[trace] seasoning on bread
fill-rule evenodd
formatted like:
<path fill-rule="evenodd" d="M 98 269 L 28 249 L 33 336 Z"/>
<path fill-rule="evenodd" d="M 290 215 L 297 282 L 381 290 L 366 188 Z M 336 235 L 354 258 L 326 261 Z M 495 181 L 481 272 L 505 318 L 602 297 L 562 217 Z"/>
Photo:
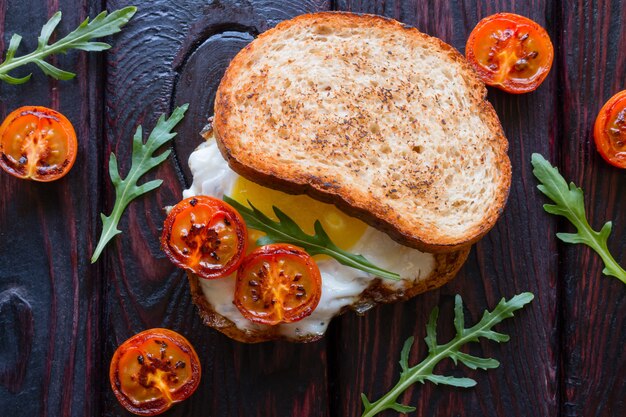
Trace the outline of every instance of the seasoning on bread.
<path fill-rule="evenodd" d="M 377 16 L 327 12 L 298 16 L 262 34 L 235 57 L 223 77 L 216 96 L 214 128 L 219 147 L 232 169 L 244 177 L 263 185 L 291 193 L 305 193 L 319 200 L 333 203 L 346 212 L 383 231 L 403 245 L 432 252 L 447 252 L 461 249 L 475 242 L 492 228 L 504 207 L 510 184 L 511 170 L 507 152 L 508 145 L 495 111 L 486 99 L 486 88 L 466 61 L 455 49 L 440 40 L 393 20 Z"/>
<path fill-rule="evenodd" d="M 305 342 L 321 338 L 331 318 L 352 309 L 359 314 L 378 304 L 404 300 L 442 285 L 455 276 L 467 257 L 471 245 L 491 229 L 505 206 L 511 179 L 508 144 L 492 106 L 486 100 L 486 89 L 469 64 L 453 47 L 395 21 L 378 16 L 343 13 L 320 13 L 295 17 L 260 35 L 233 59 L 218 88 L 212 129 L 206 130 L 206 141 L 189 160 L 195 182 L 184 195 L 210 194 L 218 197 L 233 192 L 237 174 L 257 184 L 293 194 L 306 194 L 315 199 L 332 204 L 371 226 L 350 250 L 388 263 L 380 267 L 401 271 L 401 281 L 386 281 L 364 272 L 335 269 L 336 260 L 318 260 L 322 278 L 322 297 L 314 312 L 300 322 L 269 326 L 247 322 L 233 305 L 234 277 L 206 281 L 189 274 L 192 296 L 204 323 L 239 341 L 251 343 L 277 339 Z M 286 195 L 271 198 L 272 204 L 283 210 Z M 312 201 L 297 209 L 319 215 Z M 263 189 L 257 195 L 268 200 L 271 190 Z"/>

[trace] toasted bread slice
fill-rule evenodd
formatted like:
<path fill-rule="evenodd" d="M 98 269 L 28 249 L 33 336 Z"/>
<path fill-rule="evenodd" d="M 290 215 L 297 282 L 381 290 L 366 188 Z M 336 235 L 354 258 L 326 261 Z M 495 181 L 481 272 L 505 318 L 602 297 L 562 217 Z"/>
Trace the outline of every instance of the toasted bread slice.
<path fill-rule="evenodd" d="M 377 16 L 327 12 L 300 16 L 285 22 L 262 34 L 235 57 L 223 77 L 216 96 L 214 127 L 220 150 L 233 170 L 257 183 L 291 193 L 305 193 L 320 200 L 333 203 L 346 212 L 383 231 L 402 244 L 431 252 L 448 252 L 470 245 L 492 228 L 505 205 L 510 184 L 511 170 L 507 152 L 508 145 L 495 111 L 486 100 L 486 88 L 463 57 L 451 46 L 396 21 Z"/>
<path fill-rule="evenodd" d="M 465 261 L 471 248 L 466 248 L 456 252 L 435 255 L 435 268 L 429 275 L 408 283 L 402 291 L 391 290 L 379 279 L 374 280 L 366 290 L 362 292 L 354 302 L 337 313 L 338 316 L 351 309 L 361 314 L 378 304 L 405 300 L 419 294 L 439 287 L 445 284 L 454 277 Z M 198 277 L 188 272 L 189 282 L 193 301 L 198 308 L 199 313 L 205 325 L 212 327 L 235 340 L 246 343 L 255 343 L 273 340 L 286 340 L 294 342 L 310 342 L 320 339 L 324 334 L 307 334 L 291 337 L 280 333 L 278 326 L 266 326 L 257 330 L 251 329 L 242 329 L 237 327 L 234 322 L 216 312 L 203 293 Z"/>

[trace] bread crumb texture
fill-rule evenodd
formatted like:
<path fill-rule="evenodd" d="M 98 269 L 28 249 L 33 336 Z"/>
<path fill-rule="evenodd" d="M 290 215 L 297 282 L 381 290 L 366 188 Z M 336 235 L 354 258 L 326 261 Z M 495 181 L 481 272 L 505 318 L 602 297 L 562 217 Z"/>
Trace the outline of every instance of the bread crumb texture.
<path fill-rule="evenodd" d="M 320 192 L 340 206 L 363 214 L 364 220 L 387 231 L 393 237 L 412 246 L 429 249 L 456 248 L 474 242 L 493 226 L 505 203 L 510 183 L 510 163 L 506 153 L 508 145 L 494 110 L 485 99 L 486 89 L 460 54 L 445 43 L 392 20 L 379 17 L 348 14 L 321 13 L 303 16 L 281 24 L 258 38 L 236 57 L 222 81 L 216 102 L 216 128 L 222 149 L 234 168 L 250 177 L 250 169 L 264 178 L 270 177 L 305 186 L 303 190 L 319 197 Z"/>

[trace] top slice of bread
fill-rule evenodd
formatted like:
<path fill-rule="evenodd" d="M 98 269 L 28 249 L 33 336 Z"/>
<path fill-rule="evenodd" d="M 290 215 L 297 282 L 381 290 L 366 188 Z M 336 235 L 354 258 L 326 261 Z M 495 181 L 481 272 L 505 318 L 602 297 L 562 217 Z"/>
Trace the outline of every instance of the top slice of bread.
<path fill-rule="evenodd" d="M 510 184 L 511 170 L 507 152 L 508 144 L 494 109 L 486 100 L 486 88 L 466 61 L 452 46 L 393 20 L 377 16 L 327 12 L 300 16 L 285 22 L 262 34 L 235 57 L 223 77 L 216 96 L 214 128 L 219 148 L 233 170 L 257 183 L 291 193 L 305 193 L 327 202 L 387 233 L 402 244 L 431 252 L 444 252 L 458 249 L 476 241 L 492 228 L 505 204 Z"/>

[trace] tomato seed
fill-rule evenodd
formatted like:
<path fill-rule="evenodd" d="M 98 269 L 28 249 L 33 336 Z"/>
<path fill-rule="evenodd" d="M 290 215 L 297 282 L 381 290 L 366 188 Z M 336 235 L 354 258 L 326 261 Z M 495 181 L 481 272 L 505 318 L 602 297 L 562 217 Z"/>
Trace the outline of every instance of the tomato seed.
<path fill-rule="evenodd" d="M 522 58 L 516 62 L 514 66 L 517 71 L 523 71 L 528 66 L 528 62 L 526 59 Z"/>

